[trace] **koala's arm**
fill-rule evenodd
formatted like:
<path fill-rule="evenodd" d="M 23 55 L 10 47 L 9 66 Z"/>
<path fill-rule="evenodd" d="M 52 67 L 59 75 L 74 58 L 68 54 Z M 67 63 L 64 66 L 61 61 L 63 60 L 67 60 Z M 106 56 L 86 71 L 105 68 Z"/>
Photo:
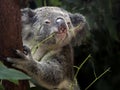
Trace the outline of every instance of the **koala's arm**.
<path fill-rule="evenodd" d="M 55 58 L 51 60 L 43 61 L 39 62 L 34 60 L 33 59 L 30 52 L 26 55 L 20 51 L 18 50 L 16 50 L 16 54 L 20 57 L 22 58 L 7 58 L 7 61 L 13 63 L 13 66 L 24 71 L 33 78 L 37 81 L 37 83 L 44 87 L 48 88 L 49 89 L 57 88 L 61 81 L 63 80 L 64 76 L 63 69 L 60 64 L 61 63 L 57 62 L 57 58 Z"/>

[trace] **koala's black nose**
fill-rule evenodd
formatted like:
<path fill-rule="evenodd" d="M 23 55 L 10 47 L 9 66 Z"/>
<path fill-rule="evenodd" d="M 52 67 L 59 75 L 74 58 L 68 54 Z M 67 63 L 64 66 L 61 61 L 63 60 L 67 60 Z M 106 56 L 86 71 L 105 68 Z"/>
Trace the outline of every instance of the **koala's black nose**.
<path fill-rule="evenodd" d="M 65 23 L 64 19 L 60 18 L 59 17 L 56 21 L 56 22 L 59 26 L 64 25 L 65 25 Z"/>
<path fill-rule="evenodd" d="M 61 18 L 58 18 L 56 21 L 58 29 L 58 32 L 61 33 L 65 32 L 67 28 L 66 23 L 65 25 L 65 20 Z"/>

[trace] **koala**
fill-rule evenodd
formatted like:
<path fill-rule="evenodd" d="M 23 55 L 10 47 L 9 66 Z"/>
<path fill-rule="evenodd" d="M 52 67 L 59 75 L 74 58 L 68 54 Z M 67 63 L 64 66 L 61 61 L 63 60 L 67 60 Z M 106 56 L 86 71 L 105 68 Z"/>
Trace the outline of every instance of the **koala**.
<path fill-rule="evenodd" d="M 85 27 L 86 29 L 86 20 L 84 16 L 80 14 L 77 13 L 73 14 L 65 10 L 58 7 L 42 7 L 34 10 L 27 8 L 21 10 L 21 14 L 22 14 L 21 18 L 22 28 L 22 34 L 23 44 L 25 45 L 24 50 L 24 52 L 19 51 L 21 50 L 16 50 L 16 54 L 20 57 L 18 58 L 13 58 L 9 57 L 8 56 L 7 61 L 12 63 L 14 67 L 15 67 L 24 71 L 36 81 L 40 86 L 44 87 L 49 90 L 80 90 L 79 86 L 78 85 L 74 76 L 74 68 L 73 70 L 74 62 L 73 64 L 74 59 L 73 50 L 73 46 L 78 45 L 80 45 L 84 36 L 85 36 L 86 32 Z"/>

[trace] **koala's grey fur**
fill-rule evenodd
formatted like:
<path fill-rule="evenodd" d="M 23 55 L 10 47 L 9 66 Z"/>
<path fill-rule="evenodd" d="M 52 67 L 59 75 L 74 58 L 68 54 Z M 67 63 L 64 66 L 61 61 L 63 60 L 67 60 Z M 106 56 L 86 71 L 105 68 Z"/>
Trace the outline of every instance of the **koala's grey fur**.
<path fill-rule="evenodd" d="M 80 14 L 73 14 L 66 11 L 60 8 L 56 7 L 43 7 L 33 10 L 26 8 L 21 10 L 22 14 L 22 25 L 23 29 L 22 30 L 23 44 L 27 46 L 31 49 L 36 45 L 41 42 L 42 42 L 34 54 L 31 55 L 31 54 L 28 48 L 28 53 L 27 55 L 18 50 L 16 50 L 18 55 L 22 58 L 9 58 L 7 59 L 8 61 L 13 63 L 14 67 L 16 67 L 23 70 L 24 71 L 34 79 L 36 80 L 38 84 L 48 89 L 52 90 L 56 89 L 61 90 L 79 90 L 79 87 L 76 82 L 74 78 L 73 63 L 73 51 L 72 46 L 81 43 L 82 38 L 85 34 L 85 30 L 84 30 L 86 23 L 85 17 Z M 52 38 L 48 38 L 50 35 L 53 34 Z M 44 41 L 47 37 L 48 39 Z"/>

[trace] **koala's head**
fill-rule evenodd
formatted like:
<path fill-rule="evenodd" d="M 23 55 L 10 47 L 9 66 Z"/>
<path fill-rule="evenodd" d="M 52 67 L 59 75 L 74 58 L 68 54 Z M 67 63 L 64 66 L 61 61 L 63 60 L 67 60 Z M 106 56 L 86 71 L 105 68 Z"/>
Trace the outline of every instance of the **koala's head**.
<path fill-rule="evenodd" d="M 78 40 L 82 38 L 83 37 L 81 37 L 84 31 L 84 29 L 86 22 L 85 17 L 80 14 L 73 14 L 66 11 L 60 8 L 56 7 L 44 7 L 40 8 L 37 9 L 33 10 L 32 10 L 28 8 L 20 10 L 22 11 L 22 16 L 23 32 L 23 36 L 24 40 L 30 39 L 34 39 L 37 42 L 42 42 L 44 46 L 45 45 L 49 45 L 47 46 L 53 45 L 60 46 L 60 47 L 64 46 L 77 39 L 77 42 L 79 42 Z"/>

